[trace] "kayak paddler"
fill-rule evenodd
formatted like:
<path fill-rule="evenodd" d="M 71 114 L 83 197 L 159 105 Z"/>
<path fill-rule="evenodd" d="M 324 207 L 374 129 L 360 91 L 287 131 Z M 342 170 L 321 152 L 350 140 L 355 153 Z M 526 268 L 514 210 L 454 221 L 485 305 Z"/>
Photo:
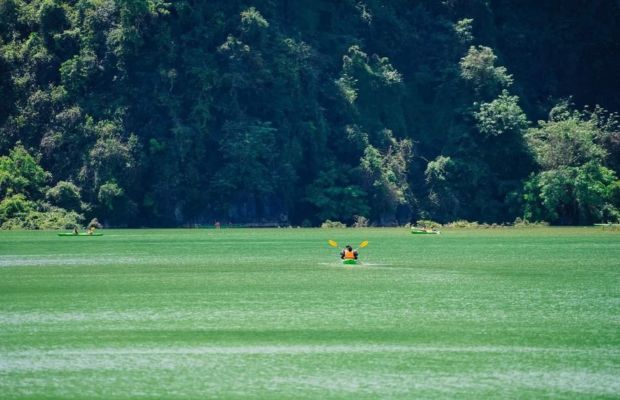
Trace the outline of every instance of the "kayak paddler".
<path fill-rule="evenodd" d="M 357 260 L 358 258 L 358 254 L 357 250 L 354 250 L 350 245 L 346 245 L 344 249 L 340 252 L 341 259 L 346 260 Z"/>

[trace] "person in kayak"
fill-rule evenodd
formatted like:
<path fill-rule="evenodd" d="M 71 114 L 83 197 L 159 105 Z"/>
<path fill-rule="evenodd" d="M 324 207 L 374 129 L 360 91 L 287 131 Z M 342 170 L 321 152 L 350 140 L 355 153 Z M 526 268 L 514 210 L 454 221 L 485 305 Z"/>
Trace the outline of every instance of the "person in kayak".
<path fill-rule="evenodd" d="M 355 250 L 349 245 L 348 245 L 340 252 L 341 259 L 346 260 L 357 260 L 358 258 L 358 254 L 357 250 Z"/>

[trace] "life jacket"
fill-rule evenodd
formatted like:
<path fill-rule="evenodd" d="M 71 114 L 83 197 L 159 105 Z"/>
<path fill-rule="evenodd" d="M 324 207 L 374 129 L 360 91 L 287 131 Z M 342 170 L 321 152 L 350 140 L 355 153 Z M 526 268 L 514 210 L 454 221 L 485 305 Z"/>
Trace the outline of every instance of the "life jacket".
<path fill-rule="evenodd" d="M 354 251 L 350 251 L 346 249 L 344 251 L 344 259 L 355 259 L 355 256 Z"/>

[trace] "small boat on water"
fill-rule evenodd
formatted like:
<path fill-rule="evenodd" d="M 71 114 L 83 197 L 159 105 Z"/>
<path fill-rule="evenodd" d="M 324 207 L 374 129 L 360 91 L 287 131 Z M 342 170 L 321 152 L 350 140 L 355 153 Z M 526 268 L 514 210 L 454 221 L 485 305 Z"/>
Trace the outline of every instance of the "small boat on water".
<path fill-rule="evenodd" d="M 356 265 L 358 264 L 358 260 L 354 259 L 345 259 L 341 262 L 345 265 Z"/>
<path fill-rule="evenodd" d="M 76 233 L 58 233 L 58 236 L 98 236 L 103 236 L 103 233 L 80 233 L 74 234 Z"/>
<path fill-rule="evenodd" d="M 411 234 L 440 234 L 440 231 L 430 229 L 412 228 L 411 230 Z"/>

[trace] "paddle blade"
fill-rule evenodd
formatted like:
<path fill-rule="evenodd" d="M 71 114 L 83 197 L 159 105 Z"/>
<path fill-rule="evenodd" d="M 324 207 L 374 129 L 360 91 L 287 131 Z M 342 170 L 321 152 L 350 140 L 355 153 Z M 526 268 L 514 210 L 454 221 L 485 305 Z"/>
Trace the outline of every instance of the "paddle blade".
<path fill-rule="evenodd" d="M 335 247 L 339 246 L 336 244 L 338 243 L 332 240 L 328 240 L 328 244 L 332 247 Z"/>
<path fill-rule="evenodd" d="M 363 241 L 360 245 L 359 247 L 362 248 L 366 247 L 369 243 L 369 241 L 365 240 L 367 241 Z"/>

